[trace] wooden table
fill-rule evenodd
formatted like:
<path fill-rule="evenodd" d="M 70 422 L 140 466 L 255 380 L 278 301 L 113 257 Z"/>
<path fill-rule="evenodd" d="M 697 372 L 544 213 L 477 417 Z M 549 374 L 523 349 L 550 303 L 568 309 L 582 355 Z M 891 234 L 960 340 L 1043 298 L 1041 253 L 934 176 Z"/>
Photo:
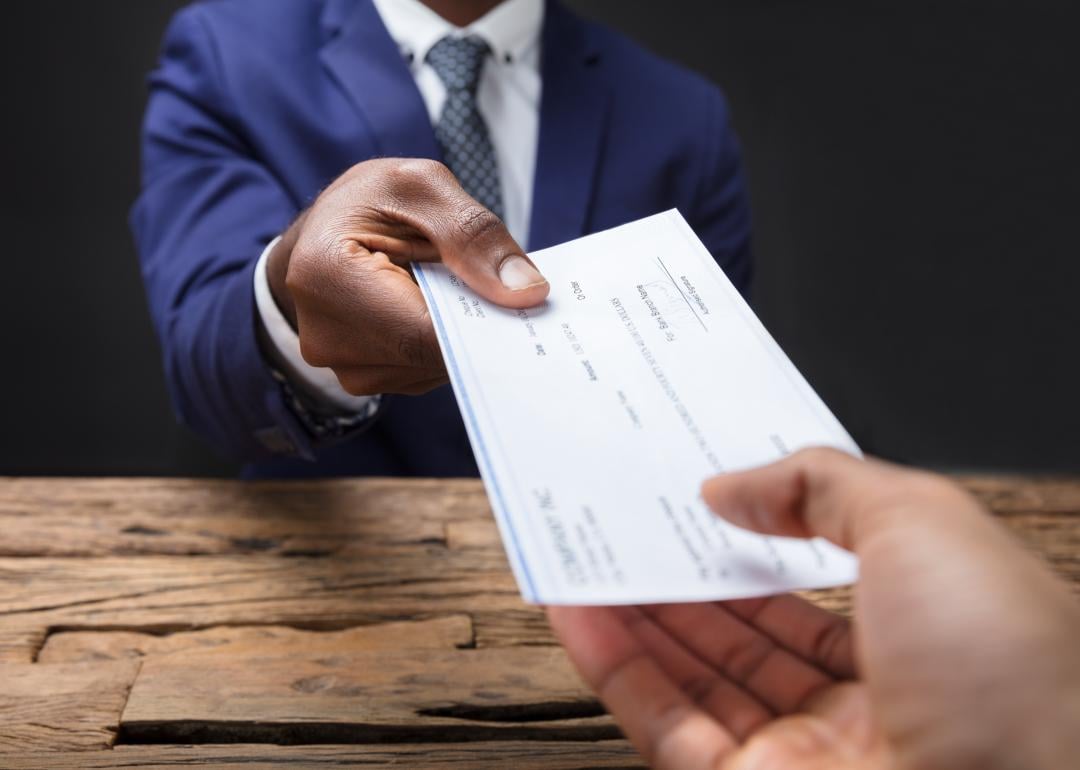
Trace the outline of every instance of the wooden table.
<path fill-rule="evenodd" d="M 475 481 L 358 480 L 253 484 L 229 481 L 0 479 L 0 768 L 274 768 L 289 767 L 628 768 L 641 764 L 572 670 L 554 640 L 541 612 L 522 603 L 506 565 L 482 487 Z M 1069 580 L 1080 584 L 1080 481 L 970 478 L 963 481 Z M 846 612 L 850 594 L 838 591 L 813 594 L 822 604 Z"/>

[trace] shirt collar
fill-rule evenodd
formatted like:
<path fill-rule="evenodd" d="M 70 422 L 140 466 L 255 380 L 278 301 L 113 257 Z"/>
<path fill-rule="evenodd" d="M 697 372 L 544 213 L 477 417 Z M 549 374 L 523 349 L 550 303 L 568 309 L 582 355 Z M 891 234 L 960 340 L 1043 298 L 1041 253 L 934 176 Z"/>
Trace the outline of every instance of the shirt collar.
<path fill-rule="evenodd" d="M 447 35 L 462 36 L 472 34 L 479 36 L 491 46 L 496 61 L 511 63 L 519 60 L 529 49 L 538 44 L 544 16 L 544 0 L 505 0 L 480 19 L 465 28 L 459 28 L 444 19 L 418 0 L 373 0 L 382 21 L 399 48 L 413 66 L 419 66 L 436 43 Z"/>

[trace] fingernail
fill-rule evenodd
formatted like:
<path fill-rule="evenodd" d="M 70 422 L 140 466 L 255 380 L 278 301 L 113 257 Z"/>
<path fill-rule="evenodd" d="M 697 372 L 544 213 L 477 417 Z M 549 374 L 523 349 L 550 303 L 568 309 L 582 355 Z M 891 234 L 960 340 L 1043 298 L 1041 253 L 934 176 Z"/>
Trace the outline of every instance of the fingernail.
<path fill-rule="evenodd" d="M 512 256 L 504 261 L 499 269 L 499 278 L 503 285 L 510 290 L 518 291 L 546 283 L 546 279 L 542 275 L 528 260 L 521 256 Z"/>

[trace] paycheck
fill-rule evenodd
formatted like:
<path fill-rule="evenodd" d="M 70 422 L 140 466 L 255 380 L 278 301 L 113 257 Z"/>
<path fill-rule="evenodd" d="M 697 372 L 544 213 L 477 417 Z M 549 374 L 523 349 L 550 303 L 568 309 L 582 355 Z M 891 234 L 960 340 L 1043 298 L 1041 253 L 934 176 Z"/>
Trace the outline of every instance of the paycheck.
<path fill-rule="evenodd" d="M 775 342 L 677 211 L 671 211 L 530 255 L 552 285 L 548 302 L 530 310 L 508 310 L 482 300 L 442 264 L 415 264 L 415 274 L 429 306 L 453 386 L 513 571 L 526 601 L 547 604 L 632 604 L 730 599 L 851 583 L 858 572 L 854 556 L 823 541 L 760 536 L 734 527 L 708 512 L 699 496 L 700 483 L 709 476 L 769 463 L 805 446 L 824 445 L 859 454 L 857 446 Z"/>

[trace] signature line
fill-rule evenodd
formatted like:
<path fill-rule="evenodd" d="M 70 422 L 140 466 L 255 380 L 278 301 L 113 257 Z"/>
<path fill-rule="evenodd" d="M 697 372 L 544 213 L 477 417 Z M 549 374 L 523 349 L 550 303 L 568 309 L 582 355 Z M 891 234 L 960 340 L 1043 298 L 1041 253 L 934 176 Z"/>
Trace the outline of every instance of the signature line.
<path fill-rule="evenodd" d="M 657 257 L 658 262 L 669 279 L 702 327 L 708 333 L 708 328 L 681 288 L 677 283 L 661 258 Z"/>

